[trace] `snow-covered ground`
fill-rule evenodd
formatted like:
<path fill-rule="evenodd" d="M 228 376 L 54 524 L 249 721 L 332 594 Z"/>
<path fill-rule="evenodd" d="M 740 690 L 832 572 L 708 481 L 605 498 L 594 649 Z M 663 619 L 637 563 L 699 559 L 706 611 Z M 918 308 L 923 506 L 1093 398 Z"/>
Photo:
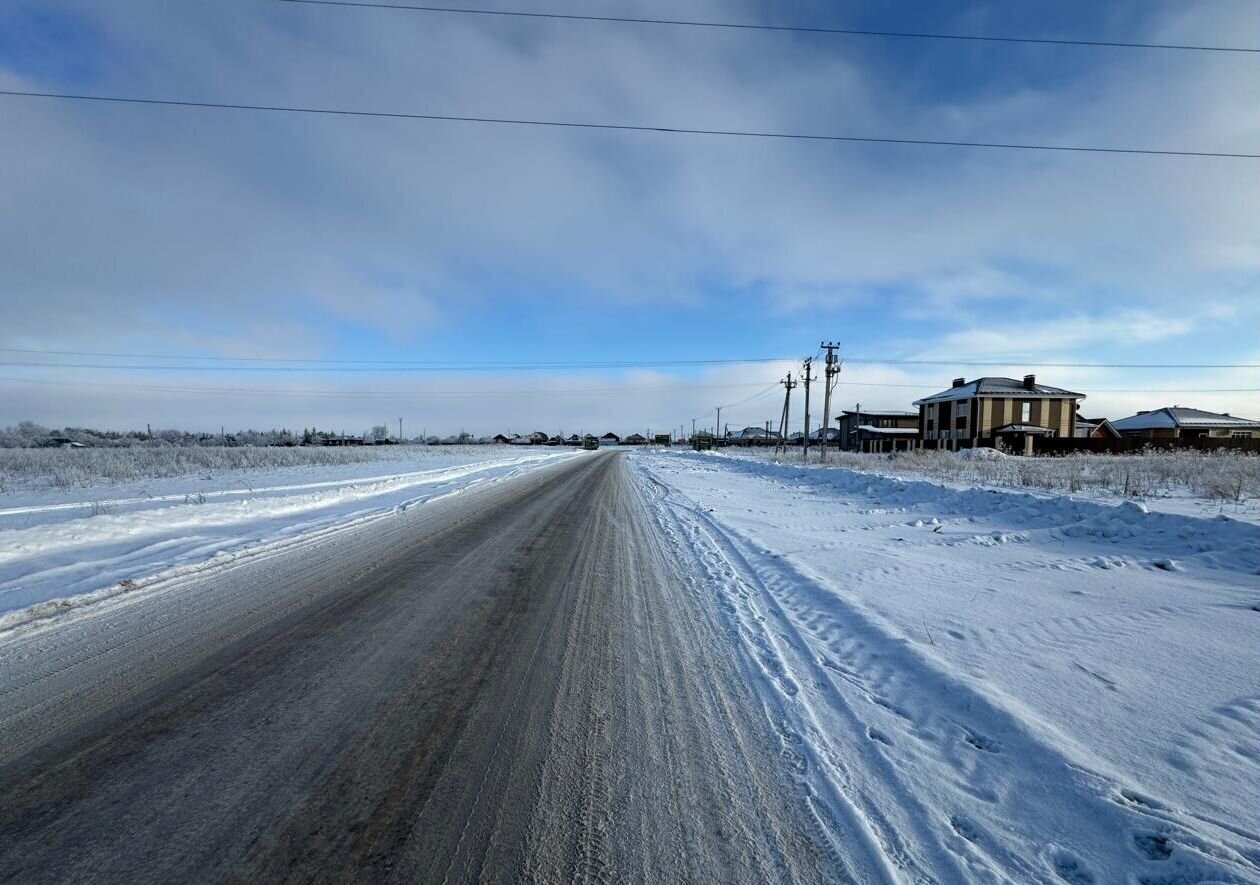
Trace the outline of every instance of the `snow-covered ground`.
<path fill-rule="evenodd" d="M 1154 511 L 1202 516 L 1223 514 L 1260 523 L 1260 455 L 1229 450 L 1199 451 L 1189 449 L 1118 455 L 1077 453 L 1051 457 L 1008 456 L 989 448 L 975 448 L 956 452 L 924 450 L 883 454 L 831 451 L 826 466 L 817 464 L 818 450 L 810 451 L 811 464 L 910 480 L 926 480 L 953 488 L 984 488 L 1064 495 L 1108 504 L 1135 499 Z M 773 450 L 732 448 L 722 453 L 729 456 L 794 463 L 802 458 L 799 448 L 779 458 Z"/>
<path fill-rule="evenodd" d="M 783 754 L 807 786 L 821 823 L 839 815 L 886 858 L 891 881 L 1152 883 L 1260 882 L 1260 526 L 1244 519 L 1150 512 L 1145 507 L 991 489 L 953 488 L 927 482 L 715 454 L 642 452 L 632 456 L 652 495 L 657 520 L 687 563 L 695 591 L 713 595 L 763 692 L 767 713 L 783 738 Z"/>
<path fill-rule="evenodd" d="M 416 448 L 416 458 L 258 470 L 236 470 L 64 489 L 36 483 L 0 495 L 0 629 L 53 613 L 60 609 L 132 589 L 162 573 L 196 567 L 213 558 L 222 558 L 358 524 L 479 483 L 505 478 L 559 459 L 585 456 L 572 449 L 501 447 L 453 447 L 440 449 Z"/>

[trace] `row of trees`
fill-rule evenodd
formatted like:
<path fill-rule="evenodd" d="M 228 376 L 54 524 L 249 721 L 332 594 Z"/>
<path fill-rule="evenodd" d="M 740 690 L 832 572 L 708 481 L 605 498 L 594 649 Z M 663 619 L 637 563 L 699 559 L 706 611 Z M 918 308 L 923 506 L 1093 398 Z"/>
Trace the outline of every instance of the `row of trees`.
<path fill-rule="evenodd" d="M 188 447 L 324 445 L 330 439 L 355 439 L 367 444 L 394 441 L 385 425 L 378 425 L 361 434 L 345 434 L 341 431 L 323 430 L 313 427 L 296 432 L 287 429 L 257 430 L 241 430 L 231 433 L 195 433 L 173 429 L 130 431 L 105 431 L 82 427 L 49 428 L 30 421 L 24 421 L 15 426 L 0 428 L 0 448 L 29 448 L 52 447 L 76 444 L 87 447 L 178 446 Z M 471 434 L 463 433 L 450 437 L 417 437 L 403 442 L 413 444 L 469 444 L 483 441 L 474 438 Z"/>

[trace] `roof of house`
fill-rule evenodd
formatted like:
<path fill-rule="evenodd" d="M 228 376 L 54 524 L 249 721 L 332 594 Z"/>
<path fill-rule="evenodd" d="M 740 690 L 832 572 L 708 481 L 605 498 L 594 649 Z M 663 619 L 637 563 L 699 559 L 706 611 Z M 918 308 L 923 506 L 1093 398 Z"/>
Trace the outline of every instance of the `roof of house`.
<path fill-rule="evenodd" d="M 1022 433 L 1048 435 L 1054 432 L 1052 429 L 1038 425 L 1022 423 L 1014 423 L 993 429 L 993 433 L 997 434 L 1010 433 Z"/>
<path fill-rule="evenodd" d="M 779 438 L 780 434 L 776 431 L 768 431 L 763 427 L 750 426 L 731 434 L 730 439 L 756 439 Z"/>
<path fill-rule="evenodd" d="M 914 401 L 915 405 L 988 396 L 1009 396 L 1052 397 L 1084 399 L 1084 394 L 1046 385 L 1034 383 L 1029 389 L 1020 380 L 1003 377 L 982 377 L 957 387 L 953 387 L 927 397 Z"/>
<path fill-rule="evenodd" d="M 1110 422 L 1117 431 L 1176 428 L 1260 428 L 1260 421 L 1243 417 L 1178 406 L 1170 406 Z"/>
<path fill-rule="evenodd" d="M 918 411 L 902 410 L 883 410 L 863 409 L 861 410 L 843 410 L 841 414 L 850 416 L 857 415 L 875 417 L 918 417 Z M 838 416 L 835 420 L 841 420 Z"/>

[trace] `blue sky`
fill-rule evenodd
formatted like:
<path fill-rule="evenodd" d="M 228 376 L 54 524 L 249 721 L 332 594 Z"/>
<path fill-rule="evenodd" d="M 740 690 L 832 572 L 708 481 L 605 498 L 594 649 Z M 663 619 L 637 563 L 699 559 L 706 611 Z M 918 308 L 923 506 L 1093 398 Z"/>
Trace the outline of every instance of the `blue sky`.
<path fill-rule="evenodd" d="M 706 359 L 807 356 L 827 337 L 852 358 L 1013 361 L 1001 369 L 850 364 L 843 399 L 896 408 L 961 374 L 1038 372 L 1043 381 L 1090 392 L 1085 412 L 1113 416 L 1173 403 L 1260 414 L 1256 393 L 1215 391 L 1260 387 L 1256 370 L 1035 369 L 1036 362 L 1260 362 L 1260 223 L 1257 161 L 1024 153 L 904 146 L 821 144 L 75 104 L 0 98 L 0 308 L 0 347 L 210 356 L 499 362 Z M 0 88 L 675 126 L 1251 152 L 1260 144 L 1260 79 L 1255 56 L 737 32 L 310 7 L 258 0 L 210 4 L 17 0 L 0 11 Z M 0 424 L 28 418 L 60 425 L 364 424 L 385 408 L 428 425 L 491 432 L 500 427 L 681 424 L 717 402 L 740 400 L 794 367 L 789 363 L 704 369 L 420 374 L 209 372 L 0 367 Z M 702 0 L 688 4 L 623 2 L 500 4 L 503 8 L 1095 40 L 1234 43 L 1257 33 L 1253 3 L 1066 2 L 766 3 Z M 735 421 L 761 422 L 775 410 L 768 398 L 734 411 Z"/>

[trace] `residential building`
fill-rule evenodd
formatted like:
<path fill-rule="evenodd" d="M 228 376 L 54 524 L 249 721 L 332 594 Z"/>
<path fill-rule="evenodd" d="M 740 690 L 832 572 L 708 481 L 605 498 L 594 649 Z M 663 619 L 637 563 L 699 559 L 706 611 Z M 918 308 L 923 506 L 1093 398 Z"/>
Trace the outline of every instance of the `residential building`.
<path fill-rule="evenodd" d="M 616 434 L 612 432 L 607 432 L 599 438 L 602 445 L 616 445 L 620 443 L 620 437 Z"/>
<path fill-rule="evenodd" d="M 1087 419 L 1078 415 L 1076 420 L 1074 437 L 1085 439 L 1120 439 L 1121 435 L 1108 419 Z"/>
<path fill-rule="evenodd" d="M 1140 411 L 1135 415 L 1112 422 L 1112 426 L 1125 438 L 1161 440 L 1204 438 L 1260 439 L 1260 421 L 1236 416 L 1180 406 L 1171 406 L 1154 410 Z"/>
<path fill-rule="evenodd" d="M 781 440 L 780 434 L 773 430 L 768 430 L 764 427 L 749 426 L 729 435 L 729 439 L 732 444 L 745 446 L 778 444 Z"/>
<path fill-rule="evenodd" d="M 647 439 L 643 434 L 633 433 L 622 439 L 622 443 L 626 445 L 645 445 L 648 441 Z"/>
<path fill-rule="evenodd" d="M 890 451 L 917 447 L 919 439 L 919 415 L 918 411 L 892 410 L 863 410 L 860 405 L 854 410 L 844 410 L 837 419 L 837 438 L 841 449 L 859 451 Z"/>
<path fill-rule="evenodd" d="M 985 446 L 1031 455 L 1035 437 L 1074 437 L 1078 402 L 1085 398 L 1084 394 L 1037 383 L 1035 375 L 1030 374 L 1019 380 L 1002 377 L 983 377 L 969 382 L 962 378 L 955 379 L 950 388 L 914 402 L 919 409 L 919 438 L 924 447 L 952 449 Z"/>

